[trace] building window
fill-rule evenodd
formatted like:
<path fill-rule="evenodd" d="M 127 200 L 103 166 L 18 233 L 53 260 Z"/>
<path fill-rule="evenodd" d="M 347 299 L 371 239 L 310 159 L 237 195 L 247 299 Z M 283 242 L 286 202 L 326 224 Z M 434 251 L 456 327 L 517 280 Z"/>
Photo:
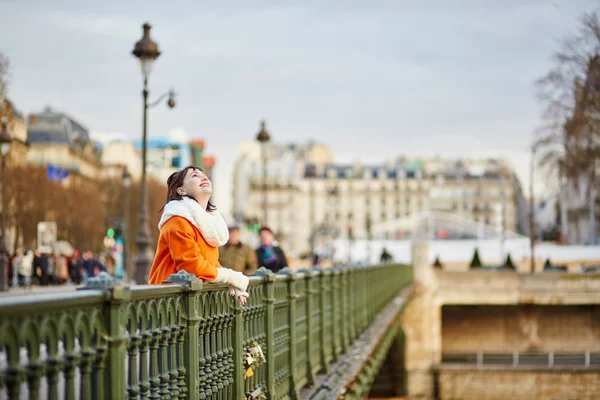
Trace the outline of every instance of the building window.
<path fill-rule="evenodd" d="M 368 197 L 367 196 L 365 202 L 366 206 L 369 206 L 370 204 L 370 198 Z"/>
<path fill-rule="evenodd" d="M 398 219 L 402 216 L 401 215 L 400 212 L 396 212 L 395 214 L 395 218 Z"/>
<path fill-rule="evenodd" d="M 350 220 L 354 219 L 353 218 L 353 213 L 349 212 L 351 213 L 348 213 L 347 218 Z"/>
<path fill-rule="evenodd" d="M 381 214 L 381 220 L 386 220 L 386 214 L 387 213 L 383 212 Z"/>

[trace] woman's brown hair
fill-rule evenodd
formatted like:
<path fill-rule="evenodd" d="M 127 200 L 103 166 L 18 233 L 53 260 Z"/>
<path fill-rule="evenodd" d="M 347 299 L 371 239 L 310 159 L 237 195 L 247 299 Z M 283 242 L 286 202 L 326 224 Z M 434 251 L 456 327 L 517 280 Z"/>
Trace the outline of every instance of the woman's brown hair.
<path fill-rule="evenodd" d="M 185 177 L 189 169 L 197 170 L 203 172 L 202 169 L 192 165 L 189 165 L 181 170 L 173 173 L 170 175 L 167 181 L 168 190 L 167 193 L 167 199 L 165 205 L 160 209 L 159 213 L 163 211 L 166 204 L 173 200 L 180 200 L 184 197 L 188 197 L 194 200 L 196 200 L 192 197 L 187 195 L 183 196 L 177 193 L 177 189 L 182 186 Z M 205 211 L 211 212 L 217 209 L 209 200 Z"/>

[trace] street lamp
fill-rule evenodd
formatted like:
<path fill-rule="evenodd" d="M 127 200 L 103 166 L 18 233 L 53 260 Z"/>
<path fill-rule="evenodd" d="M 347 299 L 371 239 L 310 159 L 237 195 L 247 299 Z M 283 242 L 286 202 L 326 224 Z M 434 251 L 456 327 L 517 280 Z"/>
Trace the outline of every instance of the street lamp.
<path fill-rule="evenodd" d="M 128 259 L 129 253 L 128 249 L 129 243 L 128 229 L 130 197 L 130 188 L 132 184 L 132 180 L 131 175 L 128 170 L 126 166 L 124 166 L 122 174 L 123 185 L 124 189 L 124 203 L 122 228 L 123 248 L 123 264 L 125 277 L 128 281 L 132 279 L 131 268 Z"/>
<path fill-rule="evenodd" d="M 529 189 L 530 193 L 530 206 L 529 219 L 530 241 L 530 273 L 533 274 L 535 273 L 535 240 L 536 234 L 535 211 L 534 184 L 535 157 L 537 151 L 538 143 L 535 143 L 531 148 L 530 173 L 530 185 Z"/>
<path fill-rule="evenodd" d="M 262 224 L 263 226 L 267 224 L 268 205 L 267 198 L 267 146 L 269 141 L 271 140 L 270 136 L 265 127 L 266 123 L 263 119 L 261 122 L 261 128 L 257 134 L 256 139 L 261 145 L 262 159 L 262 171 L 263 177 L 262 181 L 263 199 L 263 219 Z"/>
<path fill-rule="evenodd" d="M 151 240 L 149 224 L 147 201 L 147 178 L 146 174 L 147 158 L 147 110 L 161 102 L 165 96 L 169 97 L 167 104 L 170 109 L 175 106 L 175 94 L 172 90 L 162 96 L 154 103 L 148 105 L 148 77 L 150 73 L 154 62 L 161 54 L 158 49 L 158 45 L 150 37 L 150 33 L 151 25 L 146 22 L 143 26 L 143 38 L 136 42 L 132 54 L 140 60 L 143 79 L 143 126 L 142 149 L 142 172 L 140 194 L 141 199 L 139 213 L 139 228 L 136 240 L 138 251 L 137 257 L 135 262 L 136 272 L 135 270 L 136 282 L 139 284 L 146 282 L 152 260 L 152 253 L 149 247 Z"/>
<path fill-rule="evenodd" d="M 2 194 L 2 217 L 0 223 L 1 236 L 0 239 L 0 291 L 8 291 L 9 287 L 8 280 L 8 251 L 6 247 L 6 218 L 7 212 L 6 189 L 6 159 L 10 149 L 10 144 L 12 140 L 6 129 L 6 117 L 4 116 L 1 120 L 0 143 L 1 165 L 2 174 L 1 178 Z"/>

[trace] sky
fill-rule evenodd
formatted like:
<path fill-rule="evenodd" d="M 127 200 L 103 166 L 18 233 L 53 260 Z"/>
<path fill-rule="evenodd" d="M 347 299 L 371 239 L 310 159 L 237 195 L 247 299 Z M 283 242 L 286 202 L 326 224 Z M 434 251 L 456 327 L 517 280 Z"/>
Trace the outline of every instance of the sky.
<path fill-rule="evenodd" d="M 397 156 L 504 157 L 515 167 L 525 190 L 528 186 L 529 148 L 543 108 L 536 98 L 534 81 L 552 67 L 552 56 L 562 37 L 576 31 L 581 13 L 599 8 L 596 0 L 425 0 L 421 1 L 397 0 L 303 0 L 138 1 L 106 0 L 0 0 L 0 51 L 11 59 L 10 96 L 24 113 L 38 112 L 47 106 L 70 114 L 98 137 L 117 133 L 138 140 L 142 131 L 141 74 L 138 61 L 130 54 L 134 44 L 141 36 L 141 25 L 148 20 L 153 26 L 151 34 L 161 50 L 149 80 L 151 100 L 173 87 L 178 94 L 176 109 L 159 106 L 149 111 L 149 136 L 165 136 L 172 128 L 184 129 L 193 138 L 205 138 L 208 153 L 216 156 L 215 201 L 225 211 L 231 206 L 231 176 L 239 142 L 253 139 L 263 118 L 274 141 L 287 143 L 317 140 L 330 146 L 338 162 L 382 163 Z M 536 177 L 536 192 L 545 193 L 547 178 Z"/>

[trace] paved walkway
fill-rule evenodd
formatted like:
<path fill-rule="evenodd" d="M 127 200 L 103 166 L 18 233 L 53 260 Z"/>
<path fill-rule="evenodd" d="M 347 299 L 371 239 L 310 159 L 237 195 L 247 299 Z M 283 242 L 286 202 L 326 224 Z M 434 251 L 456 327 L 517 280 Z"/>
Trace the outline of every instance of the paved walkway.
<path fill-rule="evenodd" d="M 56 286 L 34 286 L 30 288 L 18 287 L 20 288 L 10 288 L 8 292 L 0 292 L 0 297 L 15 296 L 19 296 L 33 294 L 38 294 L 53 293 L 75 291 L 78 286 L 72 285 L 58 285 Z"/>

